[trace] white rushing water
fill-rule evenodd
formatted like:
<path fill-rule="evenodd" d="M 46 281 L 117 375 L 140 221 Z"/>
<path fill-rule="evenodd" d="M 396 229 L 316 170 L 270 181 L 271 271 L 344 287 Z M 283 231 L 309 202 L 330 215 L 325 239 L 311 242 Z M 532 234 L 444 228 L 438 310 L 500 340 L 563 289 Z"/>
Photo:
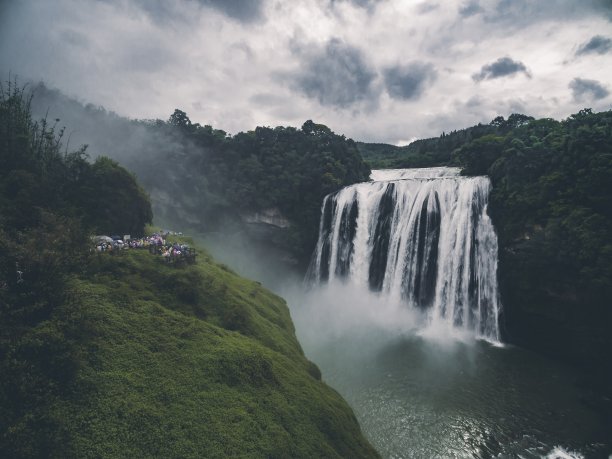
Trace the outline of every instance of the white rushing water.
<path fill-rule="evenodd" d="M 367 287 L 385 300 L 425 312 L 430 327 L 468 331 L 491 341 L 499 341 L 498 317 L 500 308 L 497 285 L 498 244 L 496 235 L 487 211 L 490 183 L 487 177 L 460 177 L 458 168 L 427 168 L 372 171 L 372 182 L 352 185 L 326 197 L 323 203 L 318 244 L 308 274 L 309 281 L 316 284 L 338 282 Z"/>

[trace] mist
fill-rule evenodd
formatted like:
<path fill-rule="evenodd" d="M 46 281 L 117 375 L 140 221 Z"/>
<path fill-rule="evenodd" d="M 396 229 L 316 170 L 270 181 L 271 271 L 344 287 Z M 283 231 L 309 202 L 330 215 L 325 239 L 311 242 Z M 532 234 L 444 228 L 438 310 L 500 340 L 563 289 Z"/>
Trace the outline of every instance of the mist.
<path fill-rule="evenodd" d="M 286 282 L 278 293 L 287 300 L 296 328 L 296 333 L 308 356 L 325 367 L 333 348 L 336 362 L 360 362 L 356 367 L 361 367 L 385 354 L 387 350 L 403 343 L 417 343 L 424 355 L 433 362 L 448 361 L 458 352 L 465 352 L 473 348 L 476 338 L 474 333 L 432 321 L 427 311 L 411 307 L 404 300 L 394 301 L 387 296 L 370 291 L 367 287 L 352 283 L 334 282 L 309 287 L 293 278 L 293 282 Z"/>

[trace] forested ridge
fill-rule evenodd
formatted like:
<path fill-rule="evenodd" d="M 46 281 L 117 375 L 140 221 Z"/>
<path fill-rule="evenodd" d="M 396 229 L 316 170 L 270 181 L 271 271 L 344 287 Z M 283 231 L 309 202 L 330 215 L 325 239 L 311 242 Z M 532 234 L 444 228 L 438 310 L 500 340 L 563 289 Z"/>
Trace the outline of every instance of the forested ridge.
<path fill-rule="evenodd" d="M 612 350 L 612 338 L 608 330 L 612 322 L 612 148 L 612 112 L 593 113 L 587 108 L 562 121 L 524 117 L 519 126 L 507 126 L 501 118 L 495 120 L 496 132 L 470 142 L 453 152 L 453 160 L 462 165 L 464 174 L 473 175 L 487 174 L 491 179 L 490 212 L 500 239 L 500 257 L 499 270 L 501 294 L 505 305 L 504 321 L 507 339 L 572 361 L 589 368 L 605 380 L 612 381 L 612 364 L 608 356 Z"/>
<path fill-rule="evenodd" d="M 10 83 L 0 89 L 0 347 L 0 456 L 13 458 L 70 457 L 379 457 L 362 435 L 350 406 L 321 380 L 319 368 L 307 360 L 297 340 L 286 303 L 255 282 L 240 277 L 199 250 L 197 263 L 186 265 L 170 264 L 142 249 L 96 252 L 90 236 L 101 233 L 141 235 L 152 216 L 150 202 L 133 175 L 105 156 L 91 162 L 84 147 L 71 152 L 63 143 L 64 135 L 55 122 L 35 121 L 30 114 L 30 99 L 18 85 Z M 176 242 L 193 246 L 193 241 L 183 239 Z"/>
<path fill-rule="evenodd" d="M 178 174 L 173 195 L 180 201 L 183 194 L 196 201 L 190 206 L 190 214 L 206 216 L 209 229 L 219 229 L 219 223 L 228 224 L 228 218 L 234 218 L 241 213 L 276 208 L 291 222 L 291 227 L 282 244 L 292 249 L 298 257 L 307 258 L 314 246 L 321 202 L 324 196 L 346 185 L 369 179 L 370 170 L 363 162 L 353 141 L 335 134 L 326 126 L 308 121 L 299 129 L 291 127 L 258 127 L 253 131 L 239 133 L 229 137 L 222 131 L 192 123 L 184 112 L 176 110 L 167 122 L 156 121 L 148 128 L 162 131 L 167 136 L 184 145 L 190 145 L 178 153 L 174 151 L 158 158 L 159 167 L 152 167 L 148 160 L 146 164 L 133 163 L 134 170 L 138 171 L 146 187 L 155 188 L 161 170 L 170 175 Z M 194 190 L 207 190 L 195 197 Z"/>
<path fill-rule="evenodd" d="M 612 364 L 608 356 L 612 351 L 612 339 L 609 330 L 612 320 L 612 132 L 612 111 L 597 113 L 585 109 L 561 121 L 514 114 L 505 119 L 500 116 L 487 125 L 480 125 L 412 143 L 406 147 L 359 144 L 360 150 L 371 165 L 392 167 L 459 166 L 465 175 L 488 175 L 492 183 L 489 208 L 500 242 L 499 278 L 503 307 L 502 326 L 505 339 L 570 361 L 597 374 L 592 380 L 612 381 Z"/>
<path fill-rule="evenodd" d="M 445 133 L 437 137 L 416 140 L 405 146 L 398 146 L 381 143 L 375 143 L 357 142 L 357 146 L 367 164 L 374 169 L 399 168 L 428 167 L 447 165 L 452 165 L 451 152 L 474 139 L 496 131 L 496 126 L 479 124 L 475 126 Z"/>

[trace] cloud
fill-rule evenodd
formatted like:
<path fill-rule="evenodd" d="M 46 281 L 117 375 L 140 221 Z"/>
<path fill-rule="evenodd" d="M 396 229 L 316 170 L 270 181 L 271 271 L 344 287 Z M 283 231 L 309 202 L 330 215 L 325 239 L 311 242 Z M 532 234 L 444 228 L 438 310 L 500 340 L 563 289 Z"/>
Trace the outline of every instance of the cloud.
<path fill-rule="evenodd" d="M 564 20 L 571 21 L 585 17 L 602 16 L 612 19 L 612 6 L 609 0 L 583 0 L 579 2 L 572 0 L 542 0 L 538 1 L 528 0 L 499 0 L 485 16 L 485 20 L 492 22 L 508 24 L 518 28 L 537 22 Z"/>
<path fill-rule="evenodd" d="M 437 73 L 433 65 L 426 63 L 418 62 L 414 62 L 403 66 L 396 66 L 388 68 L 383 72 L 385 86 L 389 95 L 393 98 L 408 100 L 416 100 L 423 94 L 427 86 L 436 79 Z"/>
<path fill-rule="evenodd" d="M 293 53 L 302 61 L 300 71 L 292 76 L 292 87 L 312 99 L 318 100 L 321 105 L 345 108 L 358 102 L 375 99 L 377 94 L 374 84 L 377 75 L 375 71 L 366 61 L 361 51 L 357 48 L 347 44 L 338 39 L 334 38 L 321 47 L 314 45 L 294 45 Z"/>
<path fill-rule="evenodd" d="M 575 56 L 576 51 L 597 36 L 612 39 L 611 26 L 602 1 L 548 0 L 537 1 L 459 0 L 448 6 L 439 0 L 300 0 L 290 2 L 259 0 L 234 3 L 218 0 L 49 0 L 0 1 L 0 79 L 5 80 L 10 72 L 29 79 L 42 80 L 70 95 L 133 118 L 167 118 L 175 108 L 187 109 L 193 122 L 209 124 L 232 133 L 250 130 L 259 125 L 299 125 L 312 118 L 353 139 L 395 142 L 412 137 L 428 137 L 515 112 L 512 102 L 519 94 L 524 113 L 538 117 L 565 118 L 586 105 L 573 99 L 568 83 L 577 75 L 597 81 L 612 93 L 608 69 L 612 67 L 612 51 Z M 494 63 L 505 55 L 519 62 L 515 69 L 520 77 L 488 80 L 503 73 Z M 594 111 L 609 110 L 611 96 L 587 103 Z M 410 67 L 411 63 L 431 64 L 431 73 Z M 418 8 L 440 4 L 434 12 L 418 15 Z M 474 85 L 473 73 L 484 80 Z M 523 77 L 528 69 L 533 78 Z"/>
<path fill-rule="evenodd" d="M 376 6 L 377 1 L 375 0 L 330 0 L 331 4 L 342 3 L 347 2 L 352 4 L 358 7 L 366 8 L 369 9 L 375 6 Z"/>
<path fill-rule="evenodd" d="M 509 76 L 512 76 L 518 73 L 524 73 L 527 77 L 531 78 L 531 74 L 522 62 L 513 60 L 509 57 L 502 57 L 492 63 L 484 65 L 478 73 L 472 75 L 473 80 L 478 82 L 487 79 L 492 79 Z"/>
<path fill-rule="evenodd" d="M 214 8 L 227 15 L 227 16 L 242 22 L 253 22 L 263 18 L 263 10 L 264 0 L 198 0 L 202 5 Z"/>
<path fill-rule="evenodd" d="M 436 10 L 441 6 L 437 3 L 429 2 L 423 2 L 417 6 L 417 10 L 419 14 L 426 14 Z"/>
<path fill-rule="evenodd" d="M 579 78 L 575 78 L 569 83 L 569 87 L 572 91 L 574 100 L 580 102 L 598 100 L 606 98 L 610 93 L 608 89 L 596 80 L 592 80 Z"/>
<path fill-rule="evenodd" d="M 254 22 L 263 18 L 263 12 L 264 0 L 196 0 L 195 4 L 205 8 L 210 8 L 219 12 L 232 19 L 245 23 Z M 184 0 L 180 2 L 169 2 L 165 0 L 133 0 L 137 5 L 151 16 L 155 21 L 164 22 L 170 19 L 176 19 L 187 20 L 192 19 L 188 16 L 183 14 L 188 6 L 190 2 Z"/>
<path fill-rule="evenodd" d="M 576 50 L 576 55 L 594 54 L 598 54 L 602 55 L 607 53 L 612 50 L 612 39 L 605 37 L 601 35 L 595 35 L 587 42 L 581 45 L 577 51 Z"/>
<path fill-rule="evenodd" d="M 459 10 L 459 14 L 463 17 L 468 17 L 484 12 L 484 8 L 479 4 L 478 0 L 473 0 L 469 2 L 462 5 Z"/>

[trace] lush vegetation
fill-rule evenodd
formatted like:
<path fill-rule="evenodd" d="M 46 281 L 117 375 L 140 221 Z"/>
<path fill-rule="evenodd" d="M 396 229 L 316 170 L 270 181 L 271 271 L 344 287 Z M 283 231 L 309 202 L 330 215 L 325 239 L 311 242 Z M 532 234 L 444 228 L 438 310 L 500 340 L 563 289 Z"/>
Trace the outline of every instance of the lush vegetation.
<path fill-rule="evenodd" d="M 539 119 L 519 114 L 496 118 L 488 125 L 480 125 L 443 135 L 437 138 L 417 141 L 405 147 L 375 144 L 357 144 L 371 166 L 394 167 L 461 166 L 465 175 L 488 175 L 492 182 L 489 210 L 499 236 L 500 248 L 499 276 L 504 310 L 503 326 L 506 339 L 580 364 L 597 374 L 593 380 L 612 381 L 612 338 L 609 332 L 612 316 L 609 298 L 612 298 L 612 112 L 593 113 L 587 108 L 565 120 Z"/>
<path fill-rule="evenodd" d="M 358 149 L 369 166 L 374 169 L 399 168 L 414 168 L 444 166 L 460 166 L 464 165 L 452 153 L 457 149 L 484 136 L 500 133 L 506 133 L 529 122 L 535 118 L 520 114 L 511 114 L 507 120 L 500 116 L 496 118 L 489 124 L 480 124 L 460 130 L 454 130 L 449 133 L 444 132 L 438 137 L 416 140 L 408 145 L 400 147 L 387 144 L 357 142 Z"/>
<path fill-rule="evenodd" d="M 111 254 L 90 252 L 89 234 L 101 232 L 140 234 L 151 217 L 149 202 L 132 175 L 105 157 L 88 163 L 84 149 L 69 153 L 61 147 L 62 134 L 46 123 L 33 122 L 23 91 L 11 83 L 0 98 L 0 376 L 0 452 L 3 457 L 374 457 L 376 453 L 362 436 L 353 413 L 339 395 L 322 382 L 318 368 L 306 359 L 296 339 L 286 303 L 254 282 L 242 279 L 201 252 L 196 265 L 177 267 L 138 249 Z"/>
<path fill-rule="evenodd" d="M 132 176 L 114 162 L 102 157 L 92 165 L 87 160 L 84 148 L 73 152 L 62 151 L 61 140 L 63 132 L 58 132 L 45 121 L 35 122 L 31 118 L 29 100 L 15 83 L 9 82 L 7 86 L 0 87 L 0 326 L 0 446 L 7 447 L 8 437 L 16 438 L 22 431 L 29 432 L 22 440 L 27 447 L 40 452 L 62 440 L 53 421 L 38 414 L 71 389 L 78 366 L 78 357 L 72 343 L 87 330 L 87 323 L 75 324 L 70 317 L 54 320 L 57 311 L 67 300 L 67 279 L 85 267 L 88 254 L 88 234 L 105 230 L 109 224 L 119 231 L 142 233 L 145 225 L 151 218 L 150 203 Z M 112 193 L 122 199 L 111 199 L 92 188 L 106 178 L 114 189 Z M 109 215 L 109 220 L 103 224 L 98 218 L 98 214 Z"/>
<path fill-rule="evenodd" d="M 416 140 L 408 145 L 400 147 L 387 144 L 358 142 L 357 146 L 367 164 L 374 169 L 399 168 L 413 168 L 455 165 L 451 152 L 468 142 L 482 136 L 496 131 L 496 126 L 480 124 L 469 128 L 443 133 L 440 137 Z"/>
<path fill-rule="evenodd" d="M 609 333 L 612 316 L 610 301 L 612 294 L 612 112 L 593 113 L 587 108 L 561 122 L 550 119 L 536 119 L 524 117 L 517 126 L 507 126 L 499 118 L 493 121 L 500 125 L 496 132 L 468 143 L 453 153 L 454 160 L 463 165 L 465 174 L 488 174 L 493 186 L 490 201 L 490 212 L 500 237 L 500 279 L 505 306 L 507 333 L 510 339 L 594 367 L 608 378 L 612 378 L 612 364 L 608 356 L 612 350 L 612 338 Z"/>
<path fill-rule="evenodd" d="M 299 258 L 306 259 L 315 245 L 321 203 L 324 196 L 346 185 L 368 179 L 370 170 L 363 162 L 353 141 L 335 134 L 326 126 L 308 121 L 299 129 L 288 127 L 257 127 L 254 131 L 228 136 L 222 131 L 192 123 L 184 112 L 177 109 L 167 122 L 156 121 L 148 127 L 168 139 L 172 139 L 171 145 L 181 144 L 183 148 L 169 150 L 152 162 L 148 159 L 130 163 L 148 189 L 162 188 L 174 181 L 169 187 L 174 200 L 184 213 L 203 217 L 205 230 L 214 231 L 240 221 L 240 216 L 267 209 L 278 209 L 282 215 L 290 221 L 291 227 L 278 244 L 288 248 Z"/>

